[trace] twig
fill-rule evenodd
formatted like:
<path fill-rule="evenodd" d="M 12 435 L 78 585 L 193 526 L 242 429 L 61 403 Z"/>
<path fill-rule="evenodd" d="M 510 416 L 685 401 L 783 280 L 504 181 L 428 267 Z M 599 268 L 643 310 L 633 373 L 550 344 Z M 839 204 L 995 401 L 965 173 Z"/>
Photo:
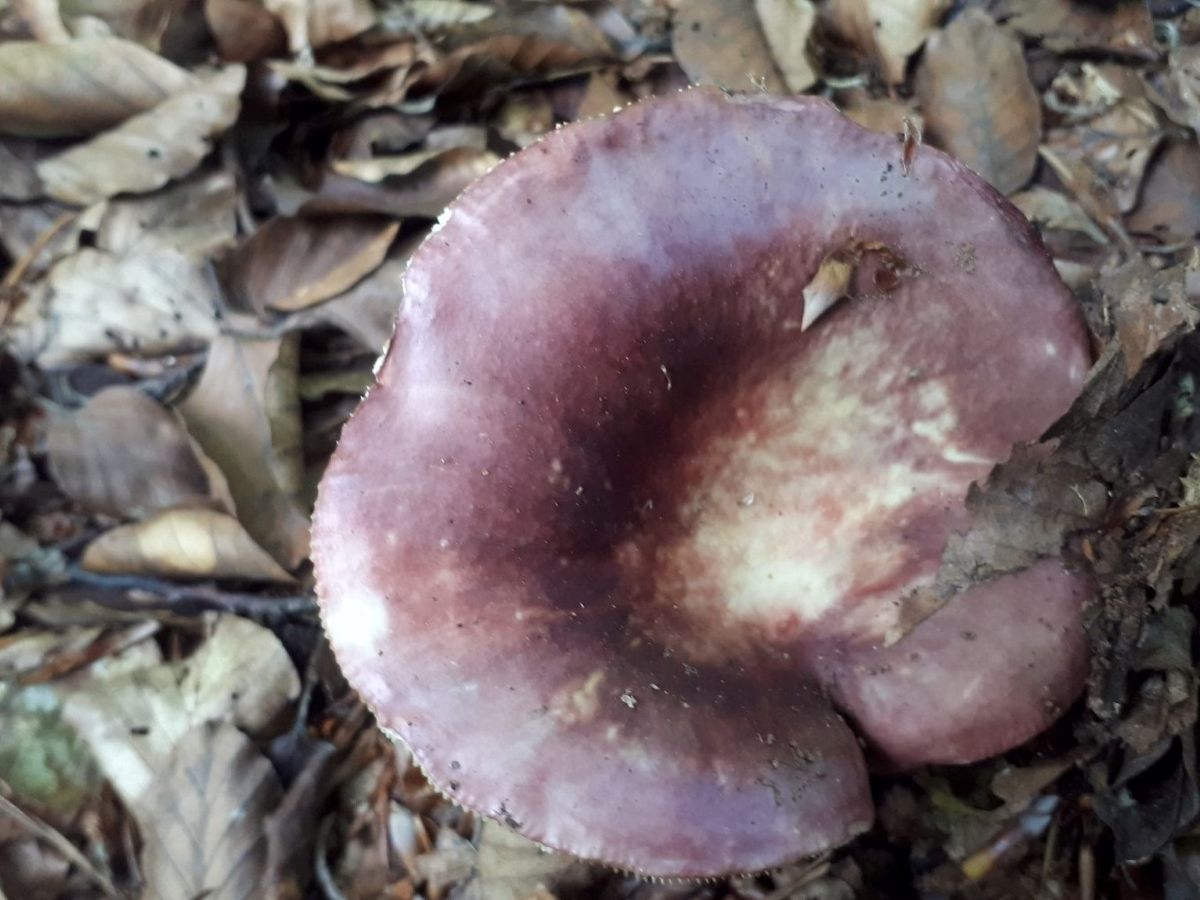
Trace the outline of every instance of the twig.
<path fill-rule="evenodd" d="M 15 820 L 32 835 L 50 845 L 98 887 L 107 897 L 121 898 L 126 897 L 106 875 L 99 870 L 86 856 L 55 828 L 26 812 L 6 797 L 4 790 L 0 790 L 0 816 L 6 816 Z"/>
<path fill-rule="evenodd" d="M 182 585 L 154 578 L 139 576 L 110 575 L 91 572 L 73 566 L 68 569 L 68 578 L 71 583 L 115 591 L 138 592 L 153 595 L 157 600 L 123 602 L 119 600 L 92 598 L 103 605 L 128 611 L 164 610 L 183 615 L 196 615 L 209 611 L 231 613 L 267 623 L 277 622 L 281 619 L 311 617 L 318 611 L 313 594 L 298 594 L 279 596 L 227 591 L 209 583 Z"/>

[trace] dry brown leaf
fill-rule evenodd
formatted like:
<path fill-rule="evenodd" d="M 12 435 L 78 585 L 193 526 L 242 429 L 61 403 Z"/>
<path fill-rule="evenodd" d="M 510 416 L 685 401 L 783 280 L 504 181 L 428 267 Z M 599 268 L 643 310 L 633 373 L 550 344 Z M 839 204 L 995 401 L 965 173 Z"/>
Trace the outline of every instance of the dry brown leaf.
<path fill-rule="evenodd" d="M 376 270 L 348 291 L 312 309 L 294 315 L 289 321 L 289 326 L 298 328 L 320 323 L 334 326 L 350 335 L 365 349 L 378 355 L 383 352 L 392 334 L 396 316 L 403 299 L 403 277 L 409 258 L 425 237 L 424 231 L 402 241 L 392 249 L 386 261 Z"/>
<path fill-rule="evenodd" d="M 490 151 L 464 147 L 439 153 L 420 164 L 408 174 L 399 176 L 385 175 L 379 182 L 369 182 L 331 171 L 325 176 L 317 193 L 303 205 L 301 212 L 310 215 L 337 213 L 376 213 L 394 216 L 398 218 L 416 216 L 436 218 L 451 201 L 468 185 L 498 164 L 500 158 Z"/>
<path fill-rule="evenodd" d="M 1151 104 L 1145 98 L 1133 98 L 1121 102 L 1103 114 L 1075 127 L 1051 129 L 1045 137 L 1044 148 L 1053 158 L 1056 171 L 1062 164 L 1072 169 L 1075 178 L 1083 180 L 1089 189 L 1106 198 L 1116 212 L 1128 212 L 1136 205 L 1145 170 L 1164 134 Z"/>
<path fill-rule="evenodd" d="M 99 392 L 80 410 L 51 417 L 46 435 L 51 470 L 66 494 L 89 508 L 117 517 L 138 517 L 176 505 L 204 503 L 209 499 L 209 481 L 177 416 L 137 388 L 116 385 Z"/>
<path fill-rule="evenodd" d="M 494 822 L 489 821 L 484 824 L 479 841 L 474 873 L 462 890 L 462 900 L 530 900 L 555 897 L 554 889 L 563 878 L 578 877 L 588 866 L 567 854 L 550 851 Z"/>
<path fill-rule="evenodd" d="M 36 359 L 43 365 L 86 359 L 116 350 L 150 354 L 170 352 L 209 341 L 218 333 L 216 300 L 219 289 L 210 274 L 182 255 L 172 251 L 117 256 L 86 247 L 58 262 L 38 285 L 29 299 L 18 308 L 9 336 L 16 351 L 25 359 Z"/>
<path fill-rule="evenodd" d="M 141 574 L 188 578 L 234 578 L 288 583 L 292 579 L 250 536 L 238 521 L 226 513 L 200 508 L 178 508 L 160 512 L 138 523 L 120 526 L 103 533 L 88 545 L 80 562 L 85 570 L 101 573 Z"/>
<path fill-rule="evenodd" d="M 1146 74 L 1146 84 L 1152 98 L 1174 122 L 1200 131 L 1200 43 L 1172 49 L 1164 71 Z"/>
<path fill-rule="evenodd" d="M 349 40 L 375 25 L 376 14 L 369 0 L 263 0 L 265 7 L 278 18 L 287 34 L 289 50 L 294 54 L 305 54 L 329 44 Z"/>
<path fill-rule="evenodd" d="M 899 84 L 904 82 L 908 58 L 917 51 L 936 28 L 942 16 L 953 4 L 947 0 L 832 0 L 823 10 L 823 15 L 834 32 L 853 45 L 865 56 L 873 60 L 889 84 Z"/>
<path fill-rule="evenodd" d="M 245 69 L 233 64 L 218 73 L 175 95 L 155 107 L 92 139 L 37 165 L 47 195 L 64 202 L 85 205 L 122 193 L 147 193 L 193 170 L 211 150 L 211 139 L 233 124 L 240 109 L 240 95 L 245 83 Z"/>
<path fill-rule="evenodd" d="M 147 895 L 162 898 L 204 898 L 208 900 L 246 900 L 261 896 L 267 849 L 263 823 L 282 795 L 281 785 L 269 762 L 240 731 L 228 724 L 201 724 L 183 736 L 158 777 L 156 787 L 143 810 L 143 874 Z"/>
<path fill-rule="evenodd" d="M 1058 52 L 1077 50 L 1107 50 L 1152 56 L 1154 43 L 1153 21 L 1145 2 L 1091 3 L 1080 0 L 992 0 L 992 13 L 1023 34 L 1039 39 L 1045 47 Z"/>
<path fill-rule="evenodd" d="M 194 85 L 194 79 L 187 72 L 137 44 L 117 38 L 86 38 L 63 43 L 46 44 L 22 41 L 0 42 L 0 133 L 41 137 L 61 137 L 87 135 L 119 124 L 130 117 L 153 107 L 167 98 Z"/>
<path fill-rule="evenodd" d="M 227 722 L 256 737 L 266 729 L 299 694 L 300 680 L 286 650 L 270 630 L 239 617 L 227 615 L 211 618 L 211 632 L 195 653 L 182 661 L 120 670 L 110 675 L 90 674 L 63 685 L 63 716 L 87 742 L 104 773 L 123 800 L 148 825 L 146 811 L 160 801 L 155 797 L 157 781 L 169 767 L 172 756 L 190 730 L 207 722 Z"/>
<path fill-rule="evenodd" d="M 761 27 L 787 88 L 794 93 L 803 92 L 816 83 L 818 75 L 808 56 L 807 43 L 816 21 L 816 11 L 811 0 L 756 0 L 755 5 Z"/>
<path fill-rule="evenodd" d="M 785 86 L 771 48 L 768 44 L 753 0 L 690 0 L 678 10 L 672 33 L 672 46 L 678 62 L 693 83 L 714 84 L 726 89 L 736 91 L 764 90 L 770 93 L 783 93 Z"/>
<path fill-rule="evenodd" d="M 1148 234 L 1167 243 L 1183 242 L 1200 240 L 1200 149 L 1194 141 L 1171 140 L 1162 148 L 1144 178 L 1137 206 L 1125 219 L 1130 231 Z"/>
<path fill-rule="evenodd" d="M 287 33 L 279 19 L 257 0 L 205 0 L 204 7 L 205 17 L 223 59 L 230 62 L 246 63 L 281 54 L 287 49 Z"/>
<path fill-rule="evenodd" d="M 906 120 L 920 131 L 924 130 L 924 121 L 917 110 L 915 102 L 883 97 L 871 97 L 864 88 L 853 88 L 839 91 L 835 98 L 838 108 L 851 120 L 866 128 L 888 134 L 899 135 L 904 133 Z"/>
<path fill-rule="evenodd" d="M 289 312 L 307 308 L 347 290 L 382 264 L 401 223 L 378 217 L 356 216 L 328 216 L 324 217 L 278 217 L 267 222 L 233 253 L 228 261 L 226 282 L 232 294 L 261 314 L 269 310 Z"/>
<path fill-rule="evenodd" d="M 179 407 L 190 433 L 226 476 L 239 518 L 251 536 L 288 570 L 293 570 L 308 555 L 308 518 L 297 499 L 304 487 L 296 377 L 298 346 L 296 337 L 268 340 L 245 340 L 223 335 L 212 342 L 205 369 L 197 385 Z"/>
<path fill-rule="evenodd" d="M 1092 221 L 1078 204 L 1059 192 L 1042 187 L 1035 187 L 1015 194 L 1010 198 L 1013 203 L 1025 216 L 1042 229 L 1058 229 L 1075 231 L 1085 234 L 1098 244 L 1108 244 L 1109 240 L 1101 229 Z"/>
<path fill-rule="evenodd" d="M 165 248 L 177 252 L 198 263 L 205 262 L 218 251 L 233 243 L 237 228 L 236 218 L 237 186 L 234 178 L 226 171 L 216 171 L 183 180 L 146 196 L 113 199 L 105 205 L 94 227 L 96 247 L 113 254 L 143 253 Z"/>
<path fill-rule="evenodd" d="M 916 88 L 930 139 L 963 161 L 1004 193 L 1011 193 L 1027 183 L 1036 165 L 1041 126 L 1041 107 L 1039 98 L 1030 80 L 1021 46 L 980 10 L 969 9 L 930 39 L 916 78 Z"/>
<path fill-rule="evenodd" d="M 1193 251 L 1193 258 L 1189 264 L 1162 270 L 1151 269 L 1140 257 L 1132 259 L 1116 270 L 1105 275 L 1100 285 L 1115 322 L 1117 339 L 1123 355 L 1126 376 L 1131 377 L 1141 368 L 1142 364 L 1168 340 L 1182 331 L 1190 331 L 1200 323 L 1200 310 L 1189 299 L 1187 277 L 1195 274 L 1200 267 L 1200 252 Z"/>

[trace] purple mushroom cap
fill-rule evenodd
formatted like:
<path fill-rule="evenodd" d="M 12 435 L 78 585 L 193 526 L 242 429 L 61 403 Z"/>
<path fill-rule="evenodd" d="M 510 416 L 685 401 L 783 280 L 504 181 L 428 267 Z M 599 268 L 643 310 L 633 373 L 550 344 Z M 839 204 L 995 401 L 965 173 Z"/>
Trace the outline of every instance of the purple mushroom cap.
<path fill-rule="evenodd" d="M 949 535 L 967 525 L 966 489 L 1059 417 L 1079 392 L 1091 359 L 1080 314 L 1032 229 L 1004 199 L 956 160 L 922 147 L 905 172 L 897 140 L 859 128 L 823 101 L 691 90 L 554 132 L 467 189 L 410 262 L 403 310 L 374 388 L 348 425 L 321 485 L 313 536 L 320 597 L 328 637 L 349 680 L 446 794 L 546 845 L 629 870 L 661 876 L 705 876 L 767 868 L 844 843 L 873 821 L 867 761 L 890 768 L 975 760 L 1010 748 L 1042 730 L 1080 693 L 1087 663 L 1080 611 L 1090 583 L 1055 558 L 961 592 L 914 627 L 903 601 L 934 582 Z"/>

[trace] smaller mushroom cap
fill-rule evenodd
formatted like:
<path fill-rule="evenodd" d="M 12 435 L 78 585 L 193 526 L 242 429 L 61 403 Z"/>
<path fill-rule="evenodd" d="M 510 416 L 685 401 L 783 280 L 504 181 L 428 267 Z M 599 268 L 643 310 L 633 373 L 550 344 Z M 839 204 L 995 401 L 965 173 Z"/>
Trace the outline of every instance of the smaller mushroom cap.
<path fill-rule="evenodd" d="M 704 876 L 768 868 L 842 843 L 869 826 L 873 814 L 863 744 L 886 766 L 966 761 L 1006 749 L 1040 731 L 1081 689 L 1085 656 L 1079 608 L 1088 582 L 1054 558 L 962 593 L 902 638 L 904 598 L 931 585 L 950 534 L 966 526 L 965 492 L 1018 442 L 1036 439 L 1074 400 L 1089 364 L 1087 337 L 1075 304 L 1028 224 L 1005 200 L 957 161 L 923 147 L 905 172 L 898 141 L 858 128 L 824 101 L 695 91 L 642 103 L 607 119 L 562 129 L 503 164 L 467 190 L 410 262 L 405 305 L 374 389 L 348 425 L 321 485 L 313 535 L 324 624 L 347 678 L 447 794 L 545 844 L 626 869 L 663 876 Z"/>

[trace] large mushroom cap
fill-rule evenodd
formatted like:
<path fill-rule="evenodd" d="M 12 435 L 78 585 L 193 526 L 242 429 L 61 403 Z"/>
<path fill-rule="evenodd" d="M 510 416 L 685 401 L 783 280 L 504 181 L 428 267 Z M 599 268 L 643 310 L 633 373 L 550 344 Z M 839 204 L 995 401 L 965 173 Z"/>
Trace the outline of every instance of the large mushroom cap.
<path fill-rule="evenodd" d="M 474 184 L 411 261 L 406 304 L 374 390 L 350 423 L 322 484 L 313 541 L 326 629 L 347 677 L 447 794 L 545 844 L 636 871 L 686 877 L 765 868 L 836 845 L 868 826 L 873 815 L 862 748 L 842 710 L 877 757 L 892 765 L 978 759 L 1031 737 L 1078 694 L 1083 676 L 1082 581 L 1055 559 L 960 594 L 901 639 L 903 598 L 933 582 L 949 533 L 965 524 L 965 492 L 1018 442 L 1036 438 L 1075 398 L 1089 362 L 1084 330 L 1072 300 L 1026 222 L 965 166 L 925 147 L 903 172 L 900 143 L 855 126 L 824 101 L 730 96 L 705 89 L 646 102 L 606 119 L 560 130 Z"/>

